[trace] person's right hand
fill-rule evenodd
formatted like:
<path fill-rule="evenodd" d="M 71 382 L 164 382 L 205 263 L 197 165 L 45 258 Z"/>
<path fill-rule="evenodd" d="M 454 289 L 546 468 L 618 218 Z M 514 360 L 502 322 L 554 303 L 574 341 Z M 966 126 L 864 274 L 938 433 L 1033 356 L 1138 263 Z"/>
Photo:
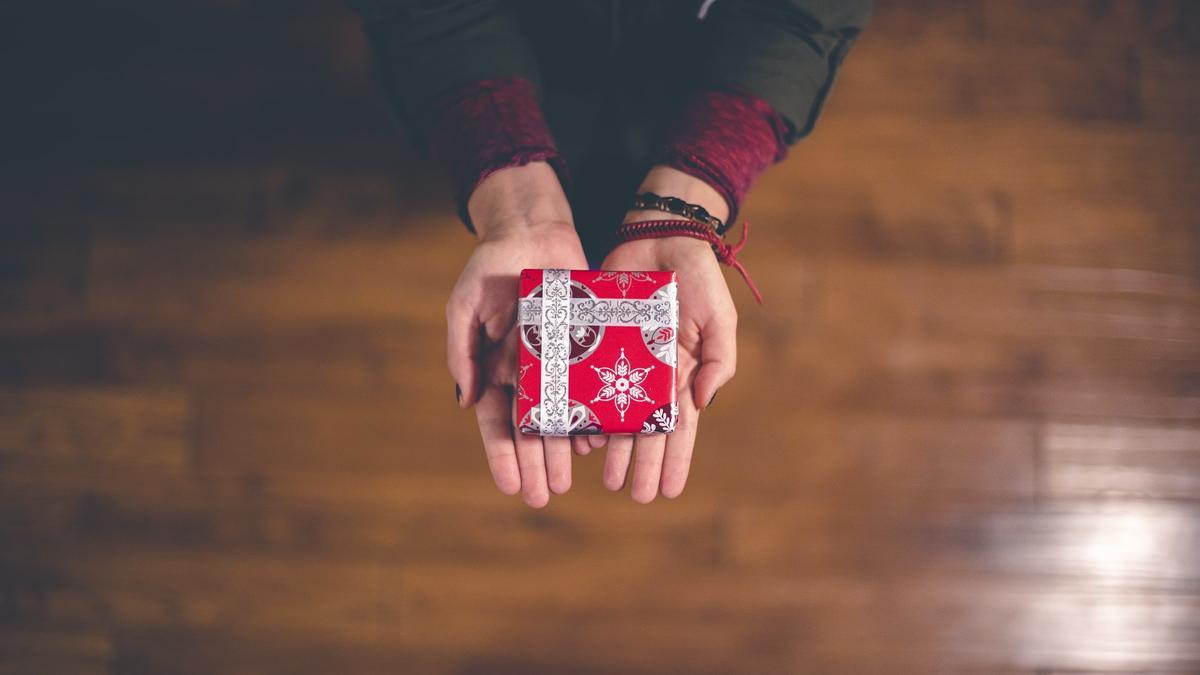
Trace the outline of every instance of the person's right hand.
<path fill-rule="evenodd" d="M 452 291 L 446 310 L 448 329 L 448 363 L 461 407 L 475 405 L 477 420 L 492 476 L 501 492 L 511 495 L 521 491 L 526 504 L 538 508 L 548 503 L 550 490 L 560 495 L 571 487 L 571 447 L 584 454 L 590 446 L 561 437 L 544 437 L 520 433 L 515 418 L 518 277 L 523 268 L 587 269 L 587 264 L 562 187 L 548 163 L 540 162 L 497 171 L 480 183 L 469 200 L 468 211 L 480 240 Z"/>

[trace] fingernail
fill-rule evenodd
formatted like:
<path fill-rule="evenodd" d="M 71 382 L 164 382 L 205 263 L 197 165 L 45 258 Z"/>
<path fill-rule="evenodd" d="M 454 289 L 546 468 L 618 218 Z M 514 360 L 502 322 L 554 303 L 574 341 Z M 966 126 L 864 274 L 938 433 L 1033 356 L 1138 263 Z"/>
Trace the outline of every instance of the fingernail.
<path fill-rule="evenodd" d="M 713 392 L 713 394 L 710 398 L 709 402 L 705 406 L 706 408 L 712 405 L 712 404 L 715 400 L 716 397 L 719 390 Z"/>
<path fill-rule="evenodd" d="M 462 393 L 461 388 L 456 382 L 455 391 L 456 400 L 461 406 L 461 399 Z"/>

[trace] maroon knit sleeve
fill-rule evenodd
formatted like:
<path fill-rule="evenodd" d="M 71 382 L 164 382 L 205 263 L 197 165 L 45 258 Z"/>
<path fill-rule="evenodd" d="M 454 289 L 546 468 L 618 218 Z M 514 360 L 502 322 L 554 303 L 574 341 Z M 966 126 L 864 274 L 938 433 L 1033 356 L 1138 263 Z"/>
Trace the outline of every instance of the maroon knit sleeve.
<path fill-rule="evenodd" d="M 669 166 L 707 182 L 723 196 L 729 207 L 728 223 L 734 223 L 741 203 L 756 178 L 770 165 L 783 159 L 787 152 L 787 121 L 766 102 L 747 93 L 729 90 L 704 90 L 696 93 L 683 108 L 673 127 L 668 130 L 664 145 L 654 159 L 653 164 Z"/>
<path fill-rule="evenodd" d="M 523 165 L 537 161 L 548 161 L 565 187 L 569 176 L 543 115 L 533 85 L 524 79 L 510 78 L 476 82 L 456 89 L 437 99 L 433 105 L 429 130 L 429 155 L 447 170 L 451 177 L 458 213 L 469 230 L 474 231 L 467 209 L 469 197 L 482 180 L 499 169 Z"/>

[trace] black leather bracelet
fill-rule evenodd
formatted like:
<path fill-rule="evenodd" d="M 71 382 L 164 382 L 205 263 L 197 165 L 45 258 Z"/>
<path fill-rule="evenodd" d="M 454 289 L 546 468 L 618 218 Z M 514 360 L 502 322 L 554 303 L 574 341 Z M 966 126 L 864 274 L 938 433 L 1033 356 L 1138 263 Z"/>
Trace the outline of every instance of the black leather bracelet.
<path fill-rule="evenodd" d="M 657 210 L 690 219 L 711 227 L 717 234 L 723 236 L 728 228 L 721 220 L 713 216 L 702 206 L 689 203 L 675 197 L 663 197 L 653 193 L 646 192 L 636 195 L 633 200 L 633 209 L 640 209 Z"/>

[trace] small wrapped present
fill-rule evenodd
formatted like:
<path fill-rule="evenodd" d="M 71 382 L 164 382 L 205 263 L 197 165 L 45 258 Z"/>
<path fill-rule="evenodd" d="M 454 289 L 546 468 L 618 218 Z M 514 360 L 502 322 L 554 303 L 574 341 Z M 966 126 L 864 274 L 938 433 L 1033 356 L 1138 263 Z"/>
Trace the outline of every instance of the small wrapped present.
<path fill-rule="evenodd" d="M 519 425 L 521 432 L 551 436 L 623 433 L 669 433 L 674 429 L 678 413 L 676 382 L 678 311 L 676 275 L 673 271 L 598 271 L 550 269 L 526 269 L 521 272 L 518 306 L 519 344 L 517 400 Z"/>

